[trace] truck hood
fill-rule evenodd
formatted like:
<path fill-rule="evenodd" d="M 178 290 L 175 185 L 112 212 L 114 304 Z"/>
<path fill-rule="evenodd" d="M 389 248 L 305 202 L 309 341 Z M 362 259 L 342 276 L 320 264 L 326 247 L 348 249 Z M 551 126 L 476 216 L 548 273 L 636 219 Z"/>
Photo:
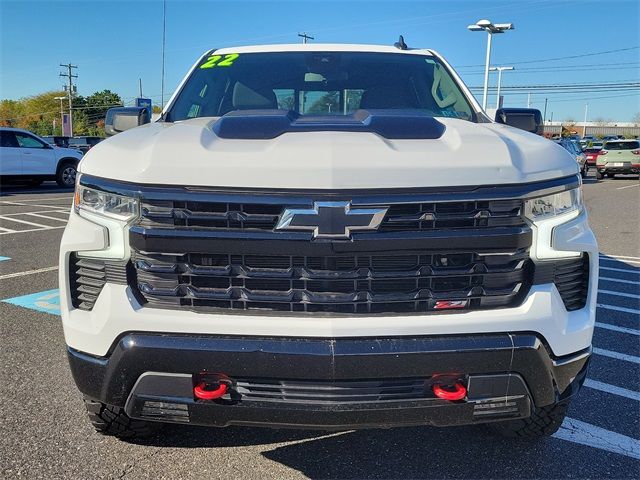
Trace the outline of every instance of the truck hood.
<path fill-rule="evenodd" d="M 300 132 L 286 133 L 270 140 L 220 139 L 211 128 L 218 118 L 200 118 L 176 123 L 153 123 L 124 132 L 98 144 L 85 155 L 80 165 L 81 173 L 111 179 L 143 184 L 218 187 L 294 189 L 354 189 L 469 186 L 525 183 L 567 176 L 578 173 L 577 163 L 565 149 L 539 136 L 499 124 L 478 124 L 456 119 L 438 118 L 447 128 L 439 139 L 390 140 L 370 132 Z"/>

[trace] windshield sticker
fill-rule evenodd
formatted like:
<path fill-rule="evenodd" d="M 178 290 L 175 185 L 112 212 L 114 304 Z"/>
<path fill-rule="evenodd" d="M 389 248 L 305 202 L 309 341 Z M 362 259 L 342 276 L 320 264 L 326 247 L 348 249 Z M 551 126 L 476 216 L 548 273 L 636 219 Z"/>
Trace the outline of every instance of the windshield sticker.
<path fill-rule="evenodd" d="M 205 69 L 217 67 L 227 67 L 232 66 L 234 62 L 239 56 L 239 54 L 228 54 L 223 56 L 221 55 L 213 55 L 207 58 L 205 62 L 200 67 L 200 69 Z"/>

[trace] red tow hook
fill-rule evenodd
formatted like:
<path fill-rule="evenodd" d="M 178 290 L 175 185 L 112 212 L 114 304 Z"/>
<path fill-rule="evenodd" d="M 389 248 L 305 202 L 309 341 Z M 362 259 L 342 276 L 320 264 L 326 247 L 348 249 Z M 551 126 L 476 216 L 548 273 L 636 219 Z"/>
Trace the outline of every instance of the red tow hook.
<path fill-rule="evenodd" d="M 454 384 L 445 388 L 440 384 L 433 384 L 432 389 L 436 397 L 446 400 L 451 401 L 461 400 L 465 398 L 467 391 L 464 385 L 457 380 Z"/>
<path fill-rule="evenodd" d="M 207 383 L 203 381 L 199 383 L 195 386 L 193 391 L 196 398 L 203 400 L 215 400 L 220 398 L 226 394 L 228 389 L 227 383 L 219 382 L 218 387 L 212 390 L 206 388 L 208 387 Z"/>

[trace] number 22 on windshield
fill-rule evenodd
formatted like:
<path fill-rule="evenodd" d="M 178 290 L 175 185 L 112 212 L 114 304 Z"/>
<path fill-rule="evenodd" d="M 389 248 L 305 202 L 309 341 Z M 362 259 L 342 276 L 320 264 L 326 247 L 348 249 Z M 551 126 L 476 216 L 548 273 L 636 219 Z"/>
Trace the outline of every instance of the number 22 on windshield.
<path fill-rule="evenodd" d="M 207 60 L 200 67 L 201 69 L 205 69 L 217 67 L 225 67 L 232 66 L 234 62 L 239 56 L 239 54 L 228 54 L 226 55 L 213 55 L 207 58 Z"/>

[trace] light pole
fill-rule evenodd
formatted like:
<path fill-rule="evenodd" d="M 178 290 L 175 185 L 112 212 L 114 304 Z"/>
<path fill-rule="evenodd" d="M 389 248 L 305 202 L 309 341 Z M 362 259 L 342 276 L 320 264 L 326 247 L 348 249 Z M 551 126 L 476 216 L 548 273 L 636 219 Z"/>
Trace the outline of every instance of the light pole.
<path fill-rule="evenodd" d="M 496 109 L 501 107 L 500 106 L 500 98 L 501 82 L 502 72 L 505 71 L 509 71 L 514 70 L 513 66 L 504 66 L 500 67 L 492 67 L 488 70 L 493 71 L 498 71 L 497 97 L 496 104 Z"/>
<path fill-rule="evenodd" d="M 63 99 L 64 101 L 66 97 L 62 96 L 58 97 L 54 97 L 54 100 L 60 100 L 60 104 L 61 122 L 61 135 L 65 134 L 64 133 L 63 128 L 64 121 L 63 106 Z"/>
<path fill-rule="evenodd" d="M 487 46 L 484 77 L 483 99 L 482 106 L 483 110 L 486 110 L 487 103 L 488 83 L 492 36 L 493 34 L 504 33 L 505 31 L 514 29 L 514 25 L 512 23 L 494 24 L 490 21 L 483 18 L 474 24 L 467 27 L 470 31 L 486 31 L 488 34 Z"/>
<path fill-rule="evenodd" d="M 588 107 L 588 103 L 586 104 L 585 105 L 584 123 L 583 132 L 583 137 L 586 136 L 587 120 Z"/>

